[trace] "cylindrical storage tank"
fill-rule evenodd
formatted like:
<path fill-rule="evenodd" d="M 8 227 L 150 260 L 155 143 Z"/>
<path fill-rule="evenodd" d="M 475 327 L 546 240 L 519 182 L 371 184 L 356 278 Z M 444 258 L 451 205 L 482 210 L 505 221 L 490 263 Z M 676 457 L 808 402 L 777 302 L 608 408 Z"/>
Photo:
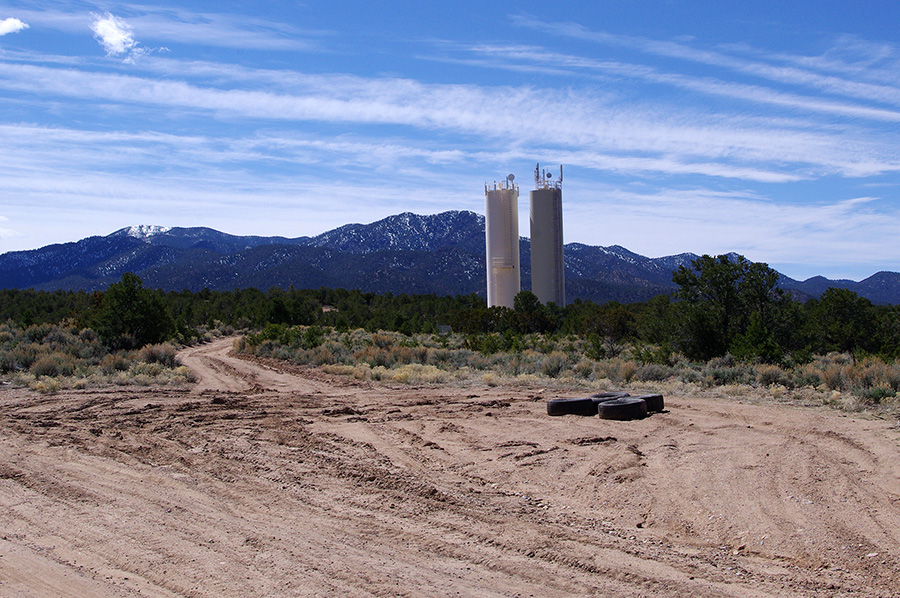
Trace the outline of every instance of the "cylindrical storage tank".
<path fill-rule="evenodd" d="M 487 307 L 502 306 L 513 308 L 514 298 L 520 291 L 520 269 L 518 223 L 518 186 L 509 180 L 499 185 L 495 183 L 493 188 L 485 187 L 486 216 L 485 220 L 486 234 Z"/>
<path fill-rule="evenodd" d="M 563 242 L 563 232 L 561 190 L 560 186 L 547 186 L 529 192 L 531 241 L 531 271 L 532 291 L 543 304 L 553 302 L 560 306 L 565 306 Z"/>

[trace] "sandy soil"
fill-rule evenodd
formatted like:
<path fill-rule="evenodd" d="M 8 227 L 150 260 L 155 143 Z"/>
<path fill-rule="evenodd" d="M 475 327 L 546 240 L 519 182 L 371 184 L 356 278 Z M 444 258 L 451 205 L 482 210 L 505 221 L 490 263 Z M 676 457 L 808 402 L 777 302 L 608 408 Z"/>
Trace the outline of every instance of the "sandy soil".
<path fill-rule="evenodd" d="M 666 397 L 668 411 L 634 423 L 546 415 L 545 400 L 558 395 L 539 388 L 426 387 L 374 384 L 231 357 L 227 340 L 184 351 L 180 356 L 202 379 L 188 390 L 124 388 L 39 394 L 8 388 L 0 389 L 0 596 L 543 596 L 697 596 L 701 597 L 900 596 L 900 431 L 895 423 L 806 408 L 739 404 L 732 401 Z"/>

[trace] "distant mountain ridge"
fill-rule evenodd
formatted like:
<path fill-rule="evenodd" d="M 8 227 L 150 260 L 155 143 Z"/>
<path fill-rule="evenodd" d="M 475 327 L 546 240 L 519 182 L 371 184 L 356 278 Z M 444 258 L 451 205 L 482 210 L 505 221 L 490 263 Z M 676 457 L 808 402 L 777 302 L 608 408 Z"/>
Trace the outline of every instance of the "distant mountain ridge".
<path fill-rule="evenodd" d="M 124 272 L 135 272 L 147 286 L 167 290 L 227 290 L 252 287 L 345 288 L 371 292 L 458 294 L 485 293 L 484 216 L 468 211 L 450 211 L 435 215 L 397 214 L 370 224 L 349 224 L 312 237 L 293 238 L 231 235 L 208 228 L 173 228 L 143 225 L 123 228 L 106 236 L 90 237 L 77 242 L 52 245 L 38 249 L 0 254 L 0 288 L 33 288 L 39 290 L 99 290 L 120 279 Z M 606 247 L 572 243 L 565 245 L 566 291 L 568 300 L 581 299 L 601 303 L 611 300 L 624 302 L 641 301 L 675 290 L 671 272 L 699 257 L 689 253 L 650 259 L 615 245 Z M 782 275 L 779 285 L 799 298 L 817 297 L 829 287 L 847 288 L 879 304 L 900 304 L 900 273 L 880 272 L 862 281 L 831 281 L 819 276 L 801 282 Z M 525 238 L 520 239 L 523 288 L 530 288 L 530 242 Z"/>

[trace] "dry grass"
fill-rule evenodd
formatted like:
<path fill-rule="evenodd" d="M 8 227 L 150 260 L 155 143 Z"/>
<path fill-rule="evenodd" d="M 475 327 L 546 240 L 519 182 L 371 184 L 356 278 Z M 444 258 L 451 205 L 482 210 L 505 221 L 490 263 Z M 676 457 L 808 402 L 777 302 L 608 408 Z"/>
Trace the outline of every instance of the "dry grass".
<path fill-rule="evenodd" d="M 314 348 L 285 345 L 275 339 L 258 342 L 239 341 L 235 344 L 237 351 L 320 365 L 329 372 L 367 380 L 380 380 L 412 384 L 437 384 L 536 385 L 594 392 L 622 388 L 640 392 L 656 392 L 674 395 L 701 395 L 725 397 L 753 402 L 774 402 L 826 406 L 855 411 L 863 410 L 893 414 L 900 411 L 900 364 L 869 357 L 856 362 L 847 354 L 830 354 L 799 365 L 754 363 L 742 362 L 728 355 L 703 363 L 691 362 L 676 354 L 668 356 L 666 363 L 645 363 L 634 357 L 641 352 L 626 348 L 617 357 L 590 360 L 588 343 L 581 338 L 528 335 L 514 340 L 481 336 L 474 339 L 455 334 L 406 336 L 390 332 L 371 333 L 361 330 L 342 332 L 326 329 L 321 331 L 321 344 Z M 304 338 L 303 326 L 285 338 Z M 515 345 L 515 350 L 497 349 L 504 343 Z"/>
<path fill-rule="evenodd" d="M 380 380 L 408 384 L 469 384 L 541 386 L 594 392 L 620 388 L 677 395 L 710 395 L 745 400 L 828 406 L 845 410 L 893 414 L 900 412 L 900 364 L 871 357 L 855 360 L 848 354 L 831 353 L 802 364 L 770 364 L 741 362 L 728 355 L 698 364 L 673 353 L 662 363 L 644 363 L 638 358 L 649 351 L 626 348 L 614 358 L 589 359 L 589 343 L 580 338 L 530 335 L 514 338 L 474 339 L 455 334 L 406 336 L 400 333 L 357 330 L 341 332 L 313 327 L 281 328 L 268 339 L 260 335 L 239 338 L 234 345 L 235 351 L 320 366 L 327 371 L 364 380 Z M 34 326 L 23 329 L 0 323 L 0 374 L 6 382 L 48 392 L 69 388 L 88 388 L 115 385 L 185 385 L 195 380 L 192 373 L 177 362 L 175 347 L 166 344 L 148 346 L 138 351 L 109 353 L 90 329 L 78 329 L 70 323 Z M 210 338 L 223 335 L 227 330 L 215 328 L 203 333 Z M 504 343 L 514 348 L 499 349 Z"/>

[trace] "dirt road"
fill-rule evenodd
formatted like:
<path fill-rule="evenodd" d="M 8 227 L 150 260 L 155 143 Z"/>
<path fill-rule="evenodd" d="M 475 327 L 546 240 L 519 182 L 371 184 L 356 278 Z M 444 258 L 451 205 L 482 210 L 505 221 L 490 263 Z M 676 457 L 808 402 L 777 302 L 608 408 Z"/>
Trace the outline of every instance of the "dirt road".
<path fill-rule="evenodd" d="M 557 396 L 541 389 L 383 385 L 330 376 L 316 370 L 250 362 L 228 356 L 227 340 L 184 351 L 180 358 L 201 377 L 195 388 L 182 390 L 121 388 L 41 394 L 7 388 L 0 390 L 0 596 L 424 596 L 688 596 L 713 597 L 900 596 L 900 432 L 895 424 L 818 410 L 666 396 L 668 411 L 634 423 L 546 415 L 545 400 Z"/>

